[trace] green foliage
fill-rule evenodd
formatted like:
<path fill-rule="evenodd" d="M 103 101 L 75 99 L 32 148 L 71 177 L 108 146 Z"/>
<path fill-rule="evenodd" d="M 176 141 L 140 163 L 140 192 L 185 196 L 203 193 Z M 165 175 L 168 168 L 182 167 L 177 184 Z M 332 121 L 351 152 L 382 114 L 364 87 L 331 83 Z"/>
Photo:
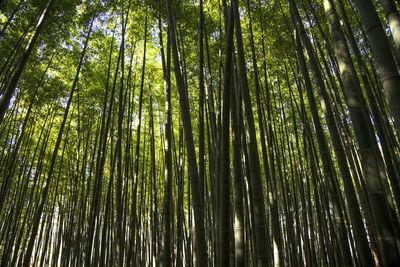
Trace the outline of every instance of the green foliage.
<path fill-rule="evenodd" d="M 70 93 L 82 56 L 85 39 L 93 21 L 87 49 L 84 55 L 55 166 L 45 207 L 46 216 L 54 211 L 54 217 L 69 216 L 63 224 L 41 222 L 41 227 L 56 227 L 63 243 L 69 238 L 68 225 L 74 238 L 83 237 L 73 254 L 85 250 L 86 241 L 83 235 L 89 230 L 98 190 L 99 202 L 96 231 L 102 230 L 104 226 L 114 230 L 117 193 L 122 194 L 126 226 L 134 210 L 143 215 L 140 227 L 153 224 L 152 212 L 162 214 L 164 197 L 165 151 L 165 84 L 161 62 L 158 21 L 158 0 L 123 0 L 124 20 L 126 24 L 124 43 L 124 73 L 121 73 L 121 44 L 122 40 L 121 1 L 101 0 L 56 0 L 19 80 L 4 122 L 0 124 L 0 184 L 12 172 L 4 209 L 0 211 L 0 229 L 10 229 L 2 224 L 9 214 L 16 223 L 16 228 L 27 241 L 31 230 L 21 230 L 24 218 L 31 223 L 38 204 Z M 281 233 L 288 237 L 289 212 L 308 209 L 313 216 L 306 217 L 318 226 L 315 197 L 322 192 L 324 198 L 329 195 L 324 187 L 324 171 L 304 85 L 297 59 L 293 27 L 287 1 L 277 0 L 240 0 L 239 4 L 241 24 L 245 50 L 245 61 L 256 130 L 258 151 L 261 159 L 262 152 L 260 120 L 265 134 L 267 153 L 265 161 L 261 160 L 262 186 L 268 190 L 265 196 L 266 210 L 272 217 L 271 192 L 275 190 Z M 206 103 L 205 122 L 205 168 L 207 188 L 206 196 L 207 236 L 213 257 L 215 229 L 211 229 L 215 214 L 219 175 L 220 123 L 224 83 L 225 41 L 224 1 L 204 1 L 205 39 L 204 43 Z M 299 12 L 308 37 L 312 41 L 335 114 L 343 138 L 351 141 L 354 135 L 346 104 L 324 10 L 320 1 L 305 0 L 299 1 Z M 47 0 L 27 1 L 5 0 L 0 5 L 0 94 L 4 95 L 4 90 L 31 36 Z M 199 56 L 199 1 L 191 0 L 181 1 L 173 0 L 173 8 L 176 25 L 178 50 L 190 108 L 193 132 L 197 156 L 199 151 Z M 173 200 L 176 205 L 179 196 L 184 200 L 174 207 L 174 226 L 181 207 L 183 211 L 182 221 L 193 223 L 187 213 L 192 212 L 189 178 L 186 153 L 180 154 L 185 148 L 185 137 L 182 133 L 182 117 L 177 89 L 173 67 L 171 62 L 171 99 L 173 147 Z M 353 7 L 345 2 L 345 7 L 354 35 L 375 87 L 381 89 L 367 39 Z M 119 106 L 121 100 L 123 105 L 121 146 L 123 182 L 123 192 L 116 192 L 117 180 L 117 152 Z M 259 118 L 250 40 L 248 4 L 250 11 L 261 100 Z M 149 89 L 151 89 L 155 134 L 155 159 L 150 156 L 150 106 Z M 161 18 L 164 49 L 167 49 L 167 16 L 165 1 L 161 0 Z M 237 52 L 235 47 L 233 88 L 239 91 L 238 97 L 242 97 L 242 89 L 239 80 L 244 78 L 238 73 Z M 144 76 L 142 119 L 139 123 L 139 99 L 143 59 L 145 55 L 146 61 Z M 323 106 L 317 103 L 318 115 L 322 123 L 324 136 L 329 137 Z M 154 197 L 152 175 L 153 170 L 156 174 L 158 208 L 148 204 Z M 357 146 L 350 142 L 345 147 L 352 160 L 358 156 Z M 306 203 L 299 200 L 302 190 L 299 185 L 306 187 L 312 199 Z M 251 180 L 242 154 L 242 174 L 247 180 L 245 195 Z M 21 214 L 15 214 L 11 208 L 16 198 L 24 204 Z M 323 200 L 324 218 L 333 212 L 328 198 Z M 22 136 L 21 131 L 31 102 L 33 108 Z M 373 91 L 380 102 L 379 107 L 387 110 L 383 95 Z M 247 122 L 239 129 L 248 142 L 241 149 L 247 153 L 249 138 L 244 133 Z M 146 17 L 148 22 L 146 55 L 143 54 Z M 211 106 L 215 109 L 217 130 L 212 128 Z M 395 147 L 393 155 L 398 155 L 398 145 L 394 131 L 391 136 Z M 6 242 L 0 238 L 0 257 L 5 250 Z M 335 155 L 331 152 L 335 172 L 339 173 Z M 131 197 L 135 186 L 137 191 L 136 207 Z M 343 193 L 343 184 L 338 174 L 339 192 Z M 337 226 L 324 225 L 323 231 L 330 231 Z M 290 240 L 286 240 L 282 246 L 289 251 Z M 391 119 L 387 119 L 385 126 L 390 133 Z M 351 175 L 363 177 L 357 168 Z M 106 211 L 108 194 L 112 207 Z M 23 137 L 19 149 L 15 148 L 20 136 Z M 141 140 L 136 140 L 140 122 Z M 134 150 L 139 143 L 140 149 L 137 158 Z M 383 22 L 384 12 L 376 5 Z M 244 113 L 244 106 L 241 102 L 237 108 Z M 361 163 L 357 159 L 351 162 L 357 167 Z M 294 224 L 304 226 L 303 218 Z M 315 96 L 315 77 L 311 76 Z M 50 233 L 56 241 L 57 230 Z M 332 141 L 327 137 L 328 146 L 332 149 Z M 105 140 L 105 151 L 101 145 L 100 140 Z M 184 228 L 188 237 L 192 229 Z M 109 195 L 108 186 L 111 181 L 112 191 Z M 233 201 L 237 193 L 233 190 L 231 196 Z M 99 166 L 103 155 L 105 164 Z M 254 201 L 247 194 L 245 200 Z M 314 228 L 303 231 L 314 233 Z M 15 152 L 15 165 L 11 156 Z M 75 224 L 69 225 L 68 220 L 73 220 Z M 109 129 L 104 128 L 109 119 Z M 98 238 L 107 238 L 98 233 Z M 253 241 L 251 235 L 246 242 Z M 153 161 L 156 169 L 151 170 Z"/>

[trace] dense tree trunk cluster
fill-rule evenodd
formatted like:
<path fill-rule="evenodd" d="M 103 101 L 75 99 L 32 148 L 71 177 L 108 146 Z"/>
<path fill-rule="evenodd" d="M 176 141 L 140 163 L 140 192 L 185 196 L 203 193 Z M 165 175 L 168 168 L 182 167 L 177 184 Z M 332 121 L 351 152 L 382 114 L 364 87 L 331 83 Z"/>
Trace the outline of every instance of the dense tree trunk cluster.
<path fill-rule="evenodd" d="M 342 266 L 397 266 L 400 258 L 400 1 L 386 0 L 299 0 L 197 0 L 193 1 L 153 0 L 86 1 L 82 0 L 3 0 L 0 6 L 0 266 Z"/>

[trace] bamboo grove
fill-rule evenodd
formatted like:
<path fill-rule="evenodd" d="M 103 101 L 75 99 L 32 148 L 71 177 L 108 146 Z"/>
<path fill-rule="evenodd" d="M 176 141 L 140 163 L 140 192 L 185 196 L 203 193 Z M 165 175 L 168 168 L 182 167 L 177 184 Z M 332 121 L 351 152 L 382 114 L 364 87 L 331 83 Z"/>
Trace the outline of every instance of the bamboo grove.
<path fill-rule="evenodd" d="M 0 266 L 342 266 L 397 266 L 400 262 L 400 14 L 400 0 L 117 0 L 0 0 Z"/>

